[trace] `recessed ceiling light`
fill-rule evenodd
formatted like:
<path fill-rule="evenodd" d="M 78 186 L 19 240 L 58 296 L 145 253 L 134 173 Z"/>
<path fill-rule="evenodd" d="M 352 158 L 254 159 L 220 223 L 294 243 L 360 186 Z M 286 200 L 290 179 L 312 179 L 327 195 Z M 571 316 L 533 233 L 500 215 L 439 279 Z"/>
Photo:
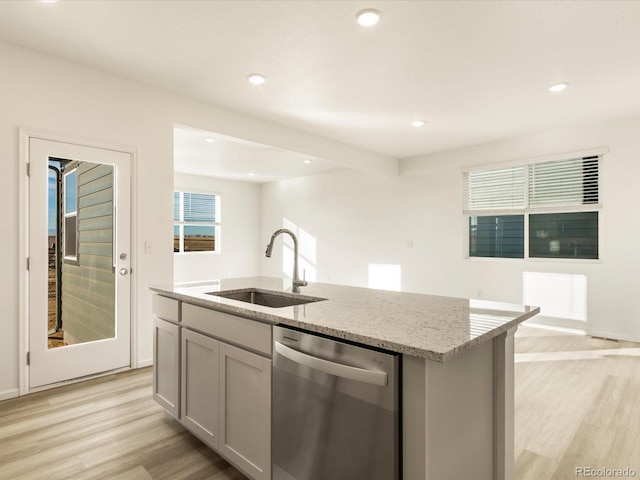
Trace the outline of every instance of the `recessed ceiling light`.
<path fill-rule="evenodd" d="M 549 89 L 552 92 L 560 92 L 564 90 L 568 87 L 568 84 L 566 83 L 559 83 L 551 86 Z"/>
<path fill-rule="evenodd" d="M 309 164 L 312 163 L 312 160 L 308 159 L 305 159 L 304 162 L 305 164 Z"/>
<path fill-rule="evenodd" d="M 255 173 L 253 172 L 249 172 L 248 175 L 251 176 L 255 176 Z"/>
<path fill-rule="evenodd" d="M 204 140 L 208 143 L 214 143 L 215 141 L 215 139 L 213 138 L 207 138 Z"/>
<path fill-rule="evenodd" d="M 264 84 L 266 80 L 264 76 L 260 74 L 254 73 L 253 74 L 249 74 L 247 77 L 249 82 L 255 85 L 259 85 Z"/>
<path fill-rule="evenodd" d="M 418 128 L 418 127 L 422 127 L 425 123 L 424 121 L 420 120 L 415 120 L 411 122 L 411 124 L 412 126 Z"/>
<path fill-rule="evenodd" d="M 360 25 L 366 27 L 370 27 L 375 25 L 379 22 L 380 18 L 380 11 L 373 9 L 366 9 L 360 11 L 356 14 L 357 22 Z"/>

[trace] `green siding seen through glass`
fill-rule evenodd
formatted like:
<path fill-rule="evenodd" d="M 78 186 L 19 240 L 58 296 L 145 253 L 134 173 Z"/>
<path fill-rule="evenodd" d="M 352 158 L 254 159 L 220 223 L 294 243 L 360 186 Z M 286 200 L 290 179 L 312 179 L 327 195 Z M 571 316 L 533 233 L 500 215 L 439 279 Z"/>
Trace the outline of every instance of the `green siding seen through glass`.
<path fill-rule="evenodd" d="M 529 217 L 529 257 L 537 258 L 599 259 L 598 244 L 598 212 L 574 212 L 569 213 L 532 214 Z"/>
<path fill-rule="evenodd" d="M 215 226 L 192 226 L 184 225 L 184 252 L 215 251 Z"/>
<path fill-rule="evenodd" d="M 502 215 L 498 216 L 473 216 L 469 218 L 469 257 L 514 258 L 524 258 L 524 215 Z"/>

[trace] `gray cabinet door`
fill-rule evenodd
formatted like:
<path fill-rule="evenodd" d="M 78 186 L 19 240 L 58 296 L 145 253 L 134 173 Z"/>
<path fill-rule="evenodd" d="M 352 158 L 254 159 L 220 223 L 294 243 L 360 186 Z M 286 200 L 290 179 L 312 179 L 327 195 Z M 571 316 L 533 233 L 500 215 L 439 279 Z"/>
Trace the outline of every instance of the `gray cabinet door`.
<path fill-rule="evenodd" d="M 224 343 L 220 343 L 220 449 L 225 456 L 256 480 L 269 480 L 271 476 L 271 360 Z"/>
<path fill-rule="evenodd" d="M 181 420 L 184 426 L 206 443 L 213 448 L 218 449 L 219 395 L 219 356 L 220 342 L 212 338 L 183 328 L 182 333 L 181 402 Z"/>
<path fill-rule="evenodd" d="M 180 382 L 179 384 L 180 366 L 180 327 L 171 323 L 155 318 L 154 323 L 154 344 L 153 389 L 153 396 L 156 402 L 160 404 L 167 412 L 175 418 L 179 417 Z"/>

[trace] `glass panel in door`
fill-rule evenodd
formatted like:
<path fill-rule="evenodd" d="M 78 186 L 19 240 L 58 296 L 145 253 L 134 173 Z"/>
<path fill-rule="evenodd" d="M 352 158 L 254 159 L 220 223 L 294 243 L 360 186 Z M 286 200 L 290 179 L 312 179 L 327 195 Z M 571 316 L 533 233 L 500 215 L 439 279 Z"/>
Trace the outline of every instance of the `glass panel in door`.
<path fill-rule="evenodd" d="M 115 337 L 115 293 L 113 209 L 114 203 L 114 166 L 90 162 L 80 162 L 56 158 L 50 158 L 48 163 L 49 173 L 48 214 L 48 237 L 47 241 L 48 259 L 48 348 L 56 348 Z"/>

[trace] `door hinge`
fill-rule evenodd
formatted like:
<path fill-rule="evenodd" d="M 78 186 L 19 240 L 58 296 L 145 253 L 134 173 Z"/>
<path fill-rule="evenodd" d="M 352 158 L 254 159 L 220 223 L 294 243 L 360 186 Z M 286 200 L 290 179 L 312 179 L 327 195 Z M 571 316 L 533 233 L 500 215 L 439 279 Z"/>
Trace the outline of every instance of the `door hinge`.
<path fill-rule="evenodd" d="M 26 267 L 27 271 L 30 271 L 30 257 L 27 257 L 26 260 Z"/>
<path fill-rule="evenodd" d="M 30 163 L 27 163 L 26 166 L 26 172 L 28 177 L 30 177 Z"/>
<path fill-rule="evenodd" d="M 26 362 L 27 366 L 30 366 L 30 352 L 27 352 L 26 357 Z"/>

